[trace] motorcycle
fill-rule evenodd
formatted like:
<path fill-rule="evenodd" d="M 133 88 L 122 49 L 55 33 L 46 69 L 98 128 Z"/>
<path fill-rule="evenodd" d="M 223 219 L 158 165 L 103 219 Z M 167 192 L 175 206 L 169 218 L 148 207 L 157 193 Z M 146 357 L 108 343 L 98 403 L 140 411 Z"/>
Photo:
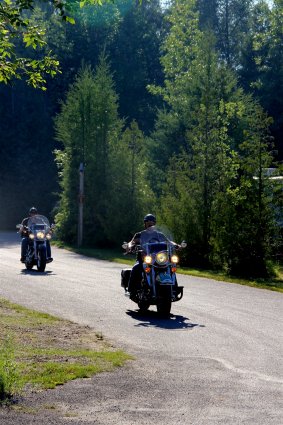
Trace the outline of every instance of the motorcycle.
<path fill-rule="evenodd" d="M 51 225 L 46 217 L 42 215 L 37 215 L 29 218 L 26 226 L 20 225 L 15 226 L 19 229 L 19 233 L 25 232 L 28 236 L 28 243 L 26 255 L 25 260 L 25 266 L 27 270 L 31 270 L 35 264 L 39 272 L 44 272 L 47 262 L 47 241 L 51 241 L 54 225 Z"/>
<path fill-rule="evenodd" d="M 156 305 L 158 313 L 162 315 L 170 315 L 172 302 L 180 301 L 183 296 L 183 286 L 178 286 L 176 276 L 177 265 L 180 259 L 176 254 L 176 246 L 168 241 L 166 242 L 157 242 L 147 243 L 142 246 L 137 246 L 129 252 L 137 253 L 142 263 L 142 280 L 137 290 L 136 297 L 132 300 L 137 303 L 141 311 L 146 312 L 151 305 Z M 121 272 L 121 285 L 127 294 L 131 269 L 123 269 Z M 183 241 L 178 249 L 184 248 L 188 245 Z M 128 251 L 129 246 L 126 242 L 121 246 Z"/>

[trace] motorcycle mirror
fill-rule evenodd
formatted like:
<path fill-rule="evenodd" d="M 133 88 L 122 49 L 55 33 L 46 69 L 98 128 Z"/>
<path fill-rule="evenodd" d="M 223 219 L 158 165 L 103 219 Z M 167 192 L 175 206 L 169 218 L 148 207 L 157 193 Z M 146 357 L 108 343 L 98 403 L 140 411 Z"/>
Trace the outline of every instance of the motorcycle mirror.
<path fill-rule="evenodd" d="M 122 244 L 122 248 L 126 250 L 128 248 L 128 244 L 129 243 L 125 242 Z"/>
<path fill-rule="evenodd" d="M 21 224 L 17 224 L 16 227 L 16 229 L 20 229 L 22 225 Z"/>
<path fill-rule="evenodd" d="M 182 248 L 186 248 L 187 246 L 187 242 L 186 241 L 182 241 L 181 244 L 181 245 Z"/>

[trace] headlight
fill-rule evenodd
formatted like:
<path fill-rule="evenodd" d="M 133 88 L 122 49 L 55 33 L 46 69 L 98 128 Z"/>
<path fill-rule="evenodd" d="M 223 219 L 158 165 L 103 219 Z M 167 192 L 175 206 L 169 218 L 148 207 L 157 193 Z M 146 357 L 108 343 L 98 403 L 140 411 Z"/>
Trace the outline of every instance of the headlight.
<path fill-rule="evenodd" d="M 168 259 L 168 254 L 165 252 L 159 252 L 156 256 L 156 261 L 159 265 L 163 265 L 167 263 Z"/>
<path fill-rule="evenodd" d="M 40 239 L 44 239 L 45 234 L 42 232 L 37 232 L 37 238 Z"/>
<path fill-rule="evenodd" d="M 177 255 L 173 255 L 171 258 L 172 263 L 178 263 L 179 261 L 179 257 Z"/>
<path fill-rule="evenodd" d="M 152 262 L 152 257 L 150 255 L 146 255 L 148 256 L 145 256 L 144 261 L 146 264 L 151 264 Z"/>
<path fill-rule="evenodd" d="M 30 233 L 32 234 L 29 234 L 29 238 L 32 239 L 34 239 L 35 235 L 34 237 L 34 234 Z"/>
<path fill-rule="evenodd" d="M 52 236 L 49 232 L 47 235 L 46 233 L 46 237 L 49 241 L 52 237 Z"/>

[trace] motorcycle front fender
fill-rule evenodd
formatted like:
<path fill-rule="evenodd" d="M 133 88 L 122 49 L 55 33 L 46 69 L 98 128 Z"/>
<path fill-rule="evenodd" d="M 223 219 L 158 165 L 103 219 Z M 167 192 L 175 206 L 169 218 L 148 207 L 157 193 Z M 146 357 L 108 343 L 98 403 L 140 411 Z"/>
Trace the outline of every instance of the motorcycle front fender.
<path fill-rule="evenodd" d="M 46 251 L 46 244 L 43 242 L 38 242 L 37 247 L 37 251 Z"/>
<path fill-rule="evenodd" d="M 172 285 L 170 284 L 158 284 L 157 287 L 157 295 L 158 297 L 167 298 L 172 298 Z"/>
<path fill-rule="evenodd" d="M 27 262 L 31 263 L 33 261 L 35 253 L 33 244 L 30 244 L 27 249 L 27 251 L 26 258 Z"/>
<path fill-rule="evenodd" d="M 35 246 L 35 257 L 36 261 L 38 257 L 37 253 L 41 250 L 45 250 L 46 252 L 46 242 L 44 241 L 38 241 L 38 240 L 34 242 Z"/>

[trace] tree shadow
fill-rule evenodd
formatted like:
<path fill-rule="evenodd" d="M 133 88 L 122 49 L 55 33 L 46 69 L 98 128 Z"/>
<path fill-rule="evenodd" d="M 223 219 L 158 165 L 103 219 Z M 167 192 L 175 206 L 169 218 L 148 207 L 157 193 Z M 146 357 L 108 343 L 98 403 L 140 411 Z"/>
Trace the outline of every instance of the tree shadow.
<path fill-rule="evenodd" d="M 3 248 L 15 248 L 16 246 L 20 247 L 21 243 L 21 238 L 18 233 L 14 232 L 6 231 L 0 231 L 0 247 Z"/>
<path fill-rule="evenodd" d="M 179 329 L 181 330 L 188 329 L 192 329 L 196 327 L 206 327 L 202 325 L 196 323 L 189 322 L 190 319 L 184 316 L 171 314 L 166 317 L 162 317 L 156 312 L 150 310 L 146 312 L 142 312 L 138 310 L 134 311 L 129 309 L 126 313 L 127 315 L 140 322 L 134 326 L 141 327 L 154 327 L 162 329 L 173 330 Z"/>

